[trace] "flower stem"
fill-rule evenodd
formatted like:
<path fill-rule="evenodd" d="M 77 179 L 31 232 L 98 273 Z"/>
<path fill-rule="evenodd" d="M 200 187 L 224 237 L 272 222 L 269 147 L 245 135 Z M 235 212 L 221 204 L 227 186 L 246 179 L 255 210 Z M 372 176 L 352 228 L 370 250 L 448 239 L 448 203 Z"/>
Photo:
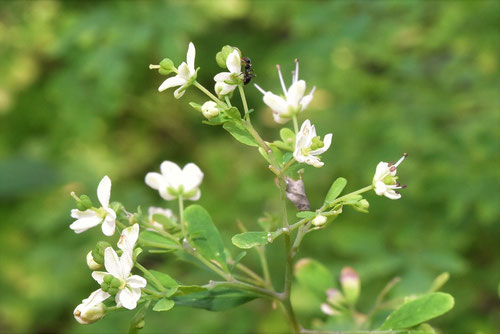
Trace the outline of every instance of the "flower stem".
<path fill-rule="evenodd" d="M 179 195 L 178 200 L 179 209 L 179 213 L 181 229 L 182 236 L 184 236 L 186 235 L 184 217 L 184 206 L 183 199 L 182 195 Z"/>
<path fill-rule="evenodd" d="M 141 289 L 141 290 L 148 294 L 153 296 L 159 299 L 165 297 L 165 295 L 157 292 L 156 291 L 144 288 Z"/>
<path fill-rule="evenodd" d="M 242 102 L 244 110 L 245 118 L 246 119 L 250 118 L 249 117 L 248 112 L 248 107 L 245 94 L 242 85 L 238 85 L 238 87 Z"/>
<path fill-rule="evenodd" d="M 144 273 L 144 274 L 160 291 L 165 292 L 166 290 L 165 288 L 157 278 L 152 274 L 144 267 L 138 263 L 135 263 L 135 267 L 136 267 L 141 271 Z"/>
<path fill-rule="evenodd" d="M 225 282 L 215 281 L 209 281 L 211 282 L 203 287 L 209 288 L 222 287 L 235 288 L 255 293 L 271 299 L 280 299 L 280 295 L 273 291 L 242 282 L 238 281 Z"/>
<path fill-rule="evenodd" d="M 347 198 L 363 193 L 369 191 L 373 189 L 373 185 L 370 185 L 365 187 L 351 193 L 345 195 L 334 200 L 330 205 L 331 206 Z"/>
<path fill-rule="evenodd" d="M 298 124 L 297 116 L 295 114 L 292 118 L 295 133 L 296 135 L 299 131 Z"/>
<path fill-rule="evenodd" d="M 226 109 L 228 106 L 214 95 L 203 86 L 201 84 L 196 81 L 192 84 L 205 94 L 211 99 L 224 109 Z"/>
<path fill-rule="evenodd" d="M 267 260 L 265 253 L 265 247 L 261 246 L 259 246 L 255 248 L 259 257 L 261 264 L 264 277 L 265 285 L 270 288 L 272 289 L 272 285 L 269 268 Z"/>

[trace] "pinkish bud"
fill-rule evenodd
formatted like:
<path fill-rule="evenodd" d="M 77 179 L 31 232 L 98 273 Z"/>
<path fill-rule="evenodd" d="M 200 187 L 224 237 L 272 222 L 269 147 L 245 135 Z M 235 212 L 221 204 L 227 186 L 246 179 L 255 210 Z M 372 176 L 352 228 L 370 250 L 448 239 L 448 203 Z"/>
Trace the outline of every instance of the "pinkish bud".
<path fill-rule="evenodd" d="M 360 291 L 360 281 L 359 276 L 353 268 L 349 267 L 344 267 L 341 272 L 340 279 L 341 284 L 344 295 L 346 300 L 349 304 L 354 305 L 359 297 Z"/>

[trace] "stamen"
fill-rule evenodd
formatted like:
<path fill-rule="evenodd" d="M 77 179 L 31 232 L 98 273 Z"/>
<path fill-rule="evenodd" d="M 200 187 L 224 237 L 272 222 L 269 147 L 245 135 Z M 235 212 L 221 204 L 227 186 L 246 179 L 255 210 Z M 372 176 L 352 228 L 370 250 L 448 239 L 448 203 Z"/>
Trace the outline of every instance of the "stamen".
<path fill-rule="evenodd" d="M 156 65 L 150 64 L 149 67 L 149 69 L 159 69 L 160 67 L 160 65 Z"/>
<path fill-rule="evenodd" d="M 397 168 L 396 166 L 391 166 L 393 167 L 390 167 L 389 171 L 390 169 L 390 172 L 394 172 Z"/>
<path fill-rule="evenodd" d="M 388 167 L 390 167 L 394 165 L 394 162 L 390 161 L 392 162 L 388 162 Z"/>
<path fill-rule="evenodd" d="M 403 189 L 407 187 L 407 185 L 401 185 L 402 190 Z"/>
<path fill-rule="evenodd" d="M 285 97 L 287 98 L 287 92 L 285 84 L 282 76 L 281 69 L 280 65 L 278 64 L 277 63 L 276 67 L 278 71 L 281 85 L 284 92 Z"/>
<path fill-rule="evenodd" d="M 267 94 L 266 93 L 261 87 L 256 84 L 253 85 L 263 94 Z"/>
<path fill-rule="evenodd" d="M 295 60 L 296 64 L 296 68 L 294 72 L 294 82 L 297 82 L 299 77 L 299 60 L 297 57 Z"/>
<path fill-rule="evenodd" d="M 409 154 L 405 153 L 403 155 L 398 161 L 395 165 L 397 168 L 399 165 L 408 155 Z"/>

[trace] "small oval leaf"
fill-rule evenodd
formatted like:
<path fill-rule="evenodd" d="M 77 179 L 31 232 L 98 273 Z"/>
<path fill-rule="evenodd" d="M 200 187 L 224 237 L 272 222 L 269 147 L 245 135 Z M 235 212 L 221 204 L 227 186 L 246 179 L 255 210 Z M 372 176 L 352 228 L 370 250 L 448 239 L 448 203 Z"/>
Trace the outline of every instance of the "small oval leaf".
<path fill-rule="evenodd" d="M 412 301 L 407 302 L 391 313 L 379 329 L 380 330 L 396 330 L 409 328 L 425 322 L 441 315 L 453 308 L 454 304 L 454 300 L 452 296 L 445 293 L 437 292 L 424 295 Z"/>
<path fill-rule="evenodd" d="M 256 246 L 260 246 L 265 245 L 269 242 L 267 238 L 268 232 L 247 232 L 235 235 L 232 239 L 232 243 L 237 247 L 243 249 L 247 249 L 252 248 Z"/>
<path fill-rule="evenodd" d="M 225 123 L 224 122 L 223 128 L 231 134 L 235 139 L 244 144 L 251 146 L 259 146 L 258 144 L 247 129 L 239 122 L 235 121 L 229 121 Z"/>
<path fill-rule="evenodd" d="M 166 298 L 162 298 L 157 302 L 153 308 L 153 311 L 161 312 L 164 311 L 168 311 L 168 310 L 172 309 L 175 303 L 174 301 Z"/>
<path fill-rule="evenodd" d="M 325 203 L 330 204 L 338 197 L 345 187 L 347 183 L 347 181 L 345 178 L 339 177 L 334 182 L 330 188 L 325 198 Z"/>
<path fill-rule="evenodd" d="M 154 270 L 149 270 L 152 275 L 167 289 L 166 294 L 167 298 L 168 297 L 172 295 L 177 291 L 178 287 L 178 283 L 171 277 L 167 274 Z"/>

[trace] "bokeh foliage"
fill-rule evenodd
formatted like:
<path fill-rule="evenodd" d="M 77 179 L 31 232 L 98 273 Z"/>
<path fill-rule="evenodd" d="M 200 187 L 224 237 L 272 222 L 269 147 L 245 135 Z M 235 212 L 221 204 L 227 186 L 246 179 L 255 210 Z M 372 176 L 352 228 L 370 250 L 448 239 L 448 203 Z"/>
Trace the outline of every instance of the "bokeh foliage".
<path fill-rule="evenodd" d="M 403 279 L 395 294 L 423 292 L 438 273 L 449 271 L 452 279 L 443 289 L 456 297 L 455 310 L 434 322 L 446 332 L 493 332 L 500 327 L 500 308 L 497 289 L 500 278 L 499 174 L 500 130 L 500 61 L 500 3 L 493 1 L 396 2 L 392 1 L 226 1 L 128 1 L 114 2 L 0 1 L 0 234 L 2 274 L 0 278 L 0 332 L 123 332 L 132 313 L 117 313 L 94 325 L 80 327 L 72 317 L 72 309 L 96 287 L 85 264 L 85 255 L 101 234 L 96 229 L 77 237 L 69 228 L 70 190 L 95 196 L 96 183 L 107 173 L 113 181 L 112 197 L 131 207 L 163 204 L 155 192 L 145 186 L 142 178 L 166 159 L 182 163 L 195 161 L 205 173 L 200 204 L 209 209 L 230 248 L 230 237 L 237 232 L 236 218 L 256 231 L 259 211 L 277 212 L 277 191 L 265 164 L 254 148 L 243 147 L 221 129 L 200 124 L 203 117 L 189 107 L 188 101 L 205 102 L 201 94 L 191 88 L 179 102 L 168 92 L 160 94 L 156 91 L 163 78 L 147 67 L 167 56 L 178 62 L 184 59 L 188 41 L 196 43 L 200 83 L 213 88 L 213 75 L 219 71 L 213 57 L 223 44 L 237 45 L 252 60 L 257 77 L 252 80 L 266 89 L 280 90 L 274 64 L 281 63 L 285 72 L 292 71 L 294 58 L 301 59 L 301 78 L 318 88 L 307 116 L 317 125 L 318 133 L 334 132 L 334 146 L 324 155 L 325 167 L 305 172 L 306 187 L 313 207 L 320 204 L 331 182 L 339 175 L 348 179 L 347 191 L 369 184 L 378 161 L 396 160 L 404 151 L 410 155 L 399 170 L 402 182 L 409 185 L 398 202 L 370 195 L 371 214 L 348 212 L 327 229 L 310 235 L 304 242 L 298 257 L 315 257 L 337 274 L 342 266 L 351 265 L 360 272 L 364 293 L 361 310 L 371 306 L 367 303 L 386 282 L 397 274 Z M 167 328 L 173 332 L 283 332 L 288 330 L 281 315 L 266 302 L 257 301 L 223 313 L 177 308 L 168 313 L 148 316 L 145 334 Z M 247 94 L 255 122 L 268 140 L 278 138 L 276 127 L 257 90 L 248 85 Z M 163 268 L 183 282 L 203 283 L 211 276 L 183 263 L 167 261 Z M 294 302 L 304 324 L 324 315 L 298 287 Z M 282 249 L 278 243 L 269 249 L 277 287 L 281 283 Z M 152 257 L 150 266 L 158 266 L 159 259 Z"/>

